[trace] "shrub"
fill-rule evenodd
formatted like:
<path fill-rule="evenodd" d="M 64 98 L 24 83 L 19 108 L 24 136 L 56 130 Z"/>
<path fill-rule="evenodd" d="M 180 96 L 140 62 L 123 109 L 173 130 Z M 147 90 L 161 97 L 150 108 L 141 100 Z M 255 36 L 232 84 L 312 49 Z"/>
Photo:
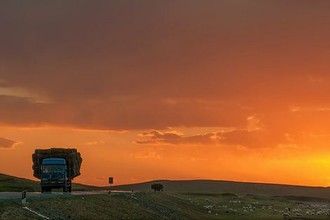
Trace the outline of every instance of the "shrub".
<path fill-rule="evenodd" d="M 156 183 L 151 185 L 151 190 L 152 188 L 155 192 L 158 191 L 163 191 L 164 187 L 162 184 Z"/>

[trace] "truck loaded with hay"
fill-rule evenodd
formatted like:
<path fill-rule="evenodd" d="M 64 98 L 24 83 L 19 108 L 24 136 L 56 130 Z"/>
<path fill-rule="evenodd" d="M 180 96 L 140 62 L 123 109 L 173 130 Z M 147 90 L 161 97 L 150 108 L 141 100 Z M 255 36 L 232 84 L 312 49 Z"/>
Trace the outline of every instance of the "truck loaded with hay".
<path fill-rule="evenodd" d="M 72 187 L 71 183 L 74 178 L 80 175 L 80 169 L 82 161 L 81 155 L 76 149 L 70 148 L 53 148 L 49 149 L 36 149 L 33 155 L 32 154 L 34 176 L 41 180 L 41 192 L 49 192 L 53 189 L 58 189 L 63 188 L 63 192 L 71 192 Z"/>

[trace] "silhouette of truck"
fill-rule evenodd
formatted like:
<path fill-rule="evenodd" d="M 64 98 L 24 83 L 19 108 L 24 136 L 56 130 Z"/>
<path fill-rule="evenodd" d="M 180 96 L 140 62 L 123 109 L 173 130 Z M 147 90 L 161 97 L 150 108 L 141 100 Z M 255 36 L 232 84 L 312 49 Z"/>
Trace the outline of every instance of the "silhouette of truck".
<path fill-rule="evenodd" d="M 52 148 L 50 149 L 36 149 L 33 155 L 32 155 L 34 176 L 40 180 L 41 188 L 41 192 L 51 192 L 52 189 L 58 189 L 62 188 L 64 192 L 71 192 L 72 188 L 72 179 L 80 175 L 80 169 L 82 161 L 80 154 L 76 149 L 70 148 Z"/>

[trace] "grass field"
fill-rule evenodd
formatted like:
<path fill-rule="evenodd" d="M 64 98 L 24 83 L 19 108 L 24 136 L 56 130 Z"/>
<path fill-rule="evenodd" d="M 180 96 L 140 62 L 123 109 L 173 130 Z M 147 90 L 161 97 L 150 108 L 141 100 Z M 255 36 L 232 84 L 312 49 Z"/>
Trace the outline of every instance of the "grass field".
<path fill-rule="evenodd" d="M 155 182 L 160 183 L 164 185 L 166 191 L 181 193 L 188 193 L 192 192 L 199 193 L 224 193 L 228 192 L 233 193 L 237 195 L 243 196 L 249 194 L 261 195 L 266 196 L 284 196 L 307 197 L 312 197 L 328 199 L 330 200 L 330 187 L 310 187 L 304 186 L 286 185 L 274 184 L 258 183 L 236 182 L 231 181 L 211 180 L 161 180 L 159 181 L 154 181 L 150 182 L 133 184 L 117 186 L 112 187 L 112 189 L 120 190 L 137 191 L 143 191 L 150 190 L 150 185 Z"/>
<path fill-rule="evenodd" d="M 52 219 L 283 219 L 284 213 L 288 213 L 291 219 L 329 219 L 329 215 L 330 209 L 328 201 L 318 201 L 313 199 L 303 198 L 262 197 L 249 195 L 241 197 L 229 193 L 221 194 L 186 193 L 154 192 L 139 192 L 114 195 L 100 195 L 78 196 L 65 195 L 53 198 L 37 198 L 29 199 L 26 207 Z M 0 204 L 0 219 L 43 219 L 23 208 L 19 201 L 2 201 Z"/>

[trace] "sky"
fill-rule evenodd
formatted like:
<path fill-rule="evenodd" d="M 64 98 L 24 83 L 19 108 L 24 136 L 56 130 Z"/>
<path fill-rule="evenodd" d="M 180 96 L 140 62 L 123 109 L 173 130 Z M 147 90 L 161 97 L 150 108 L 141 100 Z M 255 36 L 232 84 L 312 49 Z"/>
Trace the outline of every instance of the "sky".
<path fill-rule="evenodd" d="M 259 0 L 203 0 L 79 1 L 5 0 L 0 3 L 0 172 L 32 179 L 32 154 L 36 148 L 65 147 L 75 147 L 82 155 L 83 161 L 81 175 L 74 181 L 94 185 L 107 185 L 108 177 L 113 176 L 115 184 L 133 183 L 157 179 L 209 179 L 321 186 L 330 186 L 330 3 L 326 0 L 263 1 Z"/>

